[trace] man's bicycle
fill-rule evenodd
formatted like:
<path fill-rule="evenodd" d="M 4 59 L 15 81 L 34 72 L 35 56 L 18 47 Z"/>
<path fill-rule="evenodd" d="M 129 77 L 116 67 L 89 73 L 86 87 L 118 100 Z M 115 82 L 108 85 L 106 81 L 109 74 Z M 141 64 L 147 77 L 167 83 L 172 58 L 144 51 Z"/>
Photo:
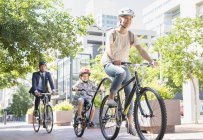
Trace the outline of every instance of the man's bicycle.
<path fill-rule="evenodd" d="M 123 85 L 121 87 L 118 91 L 115 97 L 115 100 L 117 104 L 117 107 L 111 107 L 107 105 L 108 97 L 109 95 L 105 96 L 102 102 L 100 109 L 100 121 L 100 128 L 103 135 L 107 140 L 112 140 L 116 138 L 118 134 L 123 120 L 127 120 L 127 128 L 129 128 L 129 123 L 126 117 L 132 100 L 134 103 L 134 121 L 136 130 L 141 140 L 153 139 L 154 140 L 161 140 L 165 134 L 167 119 L 165 104 L 162 98 L 156 90 L 152 88 L 148 87 L 141 87 L 139 78 L 138 77 L 137 69 L 140 67 L 146 66 L 150 66 L 152 64 L 147 63 L 139 64 L 134 64 L 127 62 L 122 62 L 122 65 L 130 66 L 134 66 L 135 68 L 134 76 L 128 81 Z M 133 87 L 130 94 L 128 98 L 125 102 L 125 105 L 122 106 L 120 91 L 124 89 L 124 87 L 125 87 L 131 83 L 133 83 Z M 107 78 L 104 79 L 111 81 L 111 79 Z M 134 95 L 136 95 L 136 98 L 134 98 Z"/>
<path fill-rule="evenodd" d="M 42 109 L 39 105 L 39 109 L 34 111 L 33 114 L 33 127 L 35 132 L 38 132 L 40 128 L 40 126 L 42 123 L 48 133 L 52 133 L 51 132 L 53 128 L 53 113 L 51 105 L 49 105 L 49 95 L 51 95 L 51 93 L 42 93 L 40 94 L 45 96 L 44 97 L 40 99 L 40 103 L 42 100 L 43 104 L 43 108 Z"/>

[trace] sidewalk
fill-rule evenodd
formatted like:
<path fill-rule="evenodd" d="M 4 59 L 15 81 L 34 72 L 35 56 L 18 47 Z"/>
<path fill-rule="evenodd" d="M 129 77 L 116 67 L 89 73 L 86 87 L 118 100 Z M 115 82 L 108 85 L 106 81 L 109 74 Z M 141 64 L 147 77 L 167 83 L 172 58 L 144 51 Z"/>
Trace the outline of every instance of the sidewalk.
<path fill-rule="evenodd" d="M 54 129 L 50 136 L 45 134 L 47 134 L 45 130 L 43 129 L 40 130 L 39 134 L 33 133 L 33 131 L 32 124 L 28 124 L 25 122 L 15 122 L 13 123 L 9 122 L 5 125 L 2 123 L 0 123 L 0 131 L 5 132 L 3 133 L 2 133 L 0 137 L 3 138 L 8 138 L 4 140 L 19 140 L 25 137 L 29 138 L 33 137 L 33 140 L 37 140 L 42 138 L 40 136 L 38 139 L 38 135 L 43 135 L 45 139 L 46 138 L 50 138 L 50 140 L 62 140 L 66 138 L 70 140 L 76 140 L 76 137 L 74 133 L 73 128 L 72 126 L 54 126 Z M 203 123 L 198 123 L 200 124 L 184 124 L 175 126 L 175 133 L 166 133 L 163 140 L 203 140 Z M 92 135 L 96 135 L 98 140 L 102 140 L 104 139 L 99 128 L 94 128 L 96 129 L 87 129 L 82 139 L 87 140 L 92 140 L 96 137 Z M 131 136 L 126 133 L 126 128 L 122 127 L 118 137 L 117 136 L 117 140 L 137 140 L 140 138 Z"/>
<path fill-rule="evenodd" d="M 29 124 L 25 122 L 7 122 L 5 126 L 4 123 L 0 123 L 0 129 L 14 128 L 27 128 L 32 127 L 32 124 Z"/>

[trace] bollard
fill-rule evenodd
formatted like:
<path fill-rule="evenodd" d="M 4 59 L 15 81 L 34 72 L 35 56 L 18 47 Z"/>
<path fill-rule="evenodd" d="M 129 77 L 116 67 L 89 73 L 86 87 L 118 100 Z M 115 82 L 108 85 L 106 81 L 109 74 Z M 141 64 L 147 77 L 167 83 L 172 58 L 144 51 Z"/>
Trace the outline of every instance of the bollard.
<path fill-rule="evenodd" d="M 7 119 L 7 112 L 8 111 L 4 110 L 4 124 L 5 126 L 7 122 L 6 117 Z"/>

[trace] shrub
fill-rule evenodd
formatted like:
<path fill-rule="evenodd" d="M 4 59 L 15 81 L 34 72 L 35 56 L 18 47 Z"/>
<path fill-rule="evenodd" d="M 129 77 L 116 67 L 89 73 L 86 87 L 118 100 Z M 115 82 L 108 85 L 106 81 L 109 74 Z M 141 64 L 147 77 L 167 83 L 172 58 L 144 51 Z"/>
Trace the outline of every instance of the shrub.
<path fill-rule="evenodd" d="M 33 107 L 29 108 L 26 113 L 26 114 L 31 115 L 32 115 L 34 110 L 34 105 Z"/>
<path fill-rule="evenodd" d="M 166 85 L 160 84 L 154 82 L 146 85 L 150 87 L 151 87 L 158 91 L 162 98 L 165 99 L 173 99 L 175 95 L 176 94 L 172 93 L 172 90 L 168 87 Z"/>
<path fill-rule="evenodd" d="M 101 95 L 97 95 L 94 101 L 94 104 L 96 108 L 100 108 L 101 102 L 102 102 L 101 97 Z"/>
<path fill-rule="evenodd" d="M 62 102 L 58 104 L 56 104 L 53 108 L 54 111 L 68 111 L 73 110 L 73 105 L 70 103 L 66 101 L 65 101 L 63 102 Z"/>

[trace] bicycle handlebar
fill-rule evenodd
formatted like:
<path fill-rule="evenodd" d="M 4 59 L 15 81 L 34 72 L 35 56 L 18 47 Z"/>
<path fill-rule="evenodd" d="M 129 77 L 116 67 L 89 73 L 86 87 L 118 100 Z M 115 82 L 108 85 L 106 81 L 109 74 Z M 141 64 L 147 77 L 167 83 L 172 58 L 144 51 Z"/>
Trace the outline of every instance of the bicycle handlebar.
<path fill-rule="evenodd" d="M 37 96 L 48 95 L 58 95 L 58 93 L 41 93 Z"/>
<path fill-rule="evenodd" d="M 52 95 L 52 93 L 40 93 L 43 95 Z"/>
<path fill-rule="evenodd" d="M 136 67 L 149 66 L 147 67 L 154 65 L 151 63 L 146 63 L 138 64 L 134 64 L 130 62 L 121 62 L 121 65 L 131 65 L 135 67 Z"/>
<path fill-rule="evenodd" d="M 84 89 L 80 89 L 76 90 L 72 88 L 73 91 L 85 91 L 87 95 L 91 96 L 92 97 L 94 96 L 90 94 L 87 92 L 96 92 L 94 91 L 87 91 Z"/>

